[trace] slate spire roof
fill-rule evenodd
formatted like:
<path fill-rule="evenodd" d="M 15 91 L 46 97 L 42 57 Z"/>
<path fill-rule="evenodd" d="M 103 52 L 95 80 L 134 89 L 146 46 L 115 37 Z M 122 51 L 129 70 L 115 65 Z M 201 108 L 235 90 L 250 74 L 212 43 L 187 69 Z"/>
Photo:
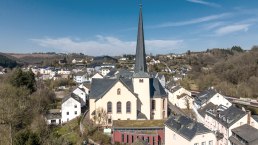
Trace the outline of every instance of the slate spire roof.
<path fill-rule="evenodd" d="M 135 73 L 143 72 L 147 72 L 146 58 L 145 49 L 144 35 L 143 24 L 142 9 L 142 5 L 140 5 L 139 19 L 138 26 L 137 42 L 136 51 L 136 56 L 135 69 Z"/>

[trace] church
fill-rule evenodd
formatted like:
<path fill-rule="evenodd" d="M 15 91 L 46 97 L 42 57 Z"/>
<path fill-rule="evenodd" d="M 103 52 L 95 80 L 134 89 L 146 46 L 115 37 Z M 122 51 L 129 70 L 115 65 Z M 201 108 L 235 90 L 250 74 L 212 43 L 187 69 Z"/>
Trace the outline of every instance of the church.
<path fill-rule="evenodd" d="M 131 74 L 133 75 L 126 76 L 120 75 L 119 77 L 112 79 L 105 78 L 99 79 L 93 79 L 91 86 L 91 91 L 89 95 L 89 111 L 90 119 L 94 120 L 95 116 L 100 113 L 99 110 L 106 113 L 106 121 L 105 125 L 110 126 L 112 125 L 113 121 L 118 120 L 159 120 L 167 118 L 167 100 L 168 96 L 163 87 L 157 78 L 153 78 L 150 74 L 147 69 L 145 49 L 144 34 L 143 24 L 142 9 L 141 5 L 139 15 L 138 29 L 136 50 L 136 54 L 134 71 Z"/>

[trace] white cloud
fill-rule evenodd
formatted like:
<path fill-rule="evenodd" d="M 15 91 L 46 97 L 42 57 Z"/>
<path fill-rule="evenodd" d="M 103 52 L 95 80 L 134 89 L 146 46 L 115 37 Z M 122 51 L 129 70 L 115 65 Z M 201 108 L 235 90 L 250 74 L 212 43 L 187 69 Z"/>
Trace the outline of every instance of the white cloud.
<path fill-rule="evenodd" d="M 127 53 L 133 54 L 135 53 L 136 43 L 135 41 L 123 41 L 115 37 L 107 37 L 99 35 L 97 35 L 95 40 L 76 41 L 68 37 L 60 38 L 52 38 L 34 39 L 30 39 L 35 42 L 39 45 L 44 48 L 47 48 L 58 49 L 63 52 L 81 52 L 90 55 L 95 55 L 93 56 L 102 55 L 119 55 Z M 183 42 L 183 40 L 146 40 L 146 49 L 147 53 L 151 49 L 151 53 L 162 52 L 177 48 L 181 46 Z"/>
<path fill-rule="evenodd" d="M 226 24 L 226 22 L 214 22 L 206 24 L 205 23 L 204 28 L 205 30 L 209 30 L 217 28 Z"/>
<path fill-rule="evenodd" d="M 230 25 L 218 28 L 215 32 L 216 35 L 224 35 L 240 31 L 244 31 L 244 32 L 248 31 L 249 28 L 251 24 L 232 24 L 234 25 Z"/>
<path fill-rule="evenodd" d="M 200 4 L 212 7 L 216 7 L 217 8 L 222 6 L 220 5 L 215 3 L 209 2 L 207 2 L 203 0 L 186 0 L 189 2 Z"/>
<path fill-rule="evenodd" d="M 198 18 L 186 21 L 178 22 L 173 22 L 165 23 L 151 27 L 149 28 L 160 28 L 167 27 L 182 26 L 188 25 L 201 23 L 206 22 L 207 22 L 220 19 L 225 18 L 231 16 L 231 13 L 221 13 L 223 14 L 212 15 Z"/>

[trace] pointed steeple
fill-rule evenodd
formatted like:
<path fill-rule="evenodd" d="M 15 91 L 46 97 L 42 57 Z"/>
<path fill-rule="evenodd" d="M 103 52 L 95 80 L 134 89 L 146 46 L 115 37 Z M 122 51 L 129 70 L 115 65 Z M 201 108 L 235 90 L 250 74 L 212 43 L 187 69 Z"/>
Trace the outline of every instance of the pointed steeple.
<path fill-rule="evenodd" d="M 145 50 L 144 33 L 143 25 L 142 8 L 142 4 L 140 4 L 139 20 L 138 25 L 137 43 L 136 50 L 136 56 L 135 60 L 136 60 L 135 64 L 135 68 L 134 72 L 136 73 L 143 72 L 147 73 L 147 69 L 146 58 Z"/>

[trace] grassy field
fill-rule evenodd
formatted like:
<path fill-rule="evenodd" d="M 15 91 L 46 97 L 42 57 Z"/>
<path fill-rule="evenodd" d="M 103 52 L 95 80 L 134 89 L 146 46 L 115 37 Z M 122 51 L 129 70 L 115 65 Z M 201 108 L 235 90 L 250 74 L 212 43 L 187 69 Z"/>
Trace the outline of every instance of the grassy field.
<path fill-rule="evenodd" d="M 75 119 L 62 126 L 57 127 L 54 131 L 54 133 L 57 137 L 58 135 L 60 139 L 63 139 L 68 141 L 72 143 L 73 144 L 78 144 L 78 145 L 82 143 L 83 139 L 80 135 L 78 119 Z"/>

